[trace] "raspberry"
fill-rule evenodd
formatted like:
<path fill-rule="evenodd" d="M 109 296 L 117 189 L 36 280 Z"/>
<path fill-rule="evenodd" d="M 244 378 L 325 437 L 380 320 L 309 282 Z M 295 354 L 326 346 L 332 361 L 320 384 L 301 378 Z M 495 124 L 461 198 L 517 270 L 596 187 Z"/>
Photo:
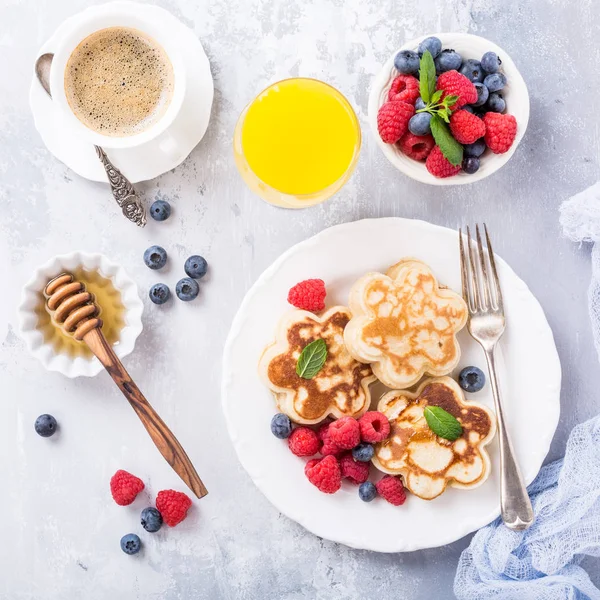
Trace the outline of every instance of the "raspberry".
<path fill-rule="evenodd" d="M 483 121 L 477 116 L 465 110 L 457 110 L 450 118 L 450 129 L 454 138 L 461 144 L 470 144 L 483 137 L 486 131 L 486 127 Z"/>
<path fill-rule="evenodd" d="M 160 513 L 165 523 L 171 527 L 175 526 L 186 518 L 188 509 L 190 508 L 192 503 L 190 498 L 184 493 L 173 490 L 163 490 L 158 493 L 156 500 L 156 507 Z"/>
<path fill-rule="evenodd" d="M 451 108 L 453 111 L 465 105 L 475 103 L 478 97 L 477 90 L 471 81 L 465 76 L 455 70 L 451 70 L 441 74 L 438 78 L 436 88 L 444 92 L 442 98 L 450 95 L 454 95 L 458 96 L 458 100 Z"/>
<path fill-rule="evenodd" d="M 145 486 L 142 480 L 126 471 L 122 470 L 118 470 L 111 478 L 110 483 L 111 494 L 117 504 L 123 506 L 130 505 L 135 499 L 139 492 L 143 490 Z"/>
<path fill-rule="evenodd" d="M 428 156 L 426 162 L 426 167 L 429 172 L 436 177 L 443 178 L 456 175 L 461 169 L 461 165 L 455 166 L 448 161 L 443 154 L 439 146 L 435 146 Z"/>
<path fill-rule="evenodd" d="M 386 143 L 394 144 L 405 134 L 408 128 L 408 123 L 415 111 L 414 106 L 402 101 L 395 100 L 384 103 L 380 108 L 377 117 L 378 132 L 382 140 Z"/>
<path fill-rule="evenodd" d="M 383 413 L 376 411 L 368 411 L 359 420 L 360 433 L 362 441 L 370 443 L 374 443 L 381 442 L 389 436 L 390 430 L 390 425 L 388 419 Z"/>
<path fill-rule="evenodd" d="M 331 423 L 322 424 L 318 431 L 318 436 L 323 443 L 321 447 L 320 452 L 323 456 L 328 455 L 335 455 L 340 454 L 341 450 L 336 444 L 332 442 L 329 430 Z"/>
<path fill-rule="evenodd" d="M 309 279 L 301 282 L 292 287 L 288 293 L 288 302 L 297 308 L 310 311 L 322 311 L 325 307 L 325 303 L 326 291 L 324 282 L 320 279 Z"/>
<path fill-rule="evenodd" d="M 408 132 L 399 140 L 398 145 L 401 151 L 412 159 L 419 161 L 425 160 L 435 145 L 434 139 L 431 135 L 421 136 L 417 136 L 409 132 Z"/>
<path fill-rule="evenodd" d="M 399 506 L 405 503 L 406 497 L 403 484 L 399 478 L 390 475 L 386 475 L 376 484 L 376 488 L 379 495 L 383 497 L 387 501 L 395 506 Z"/>
<path fill-rule="evenodd" d="M 331 441 L 341 449 L 352 449 L 360 443 L 360 429 L 357 421 L 351 417 L 344 417 L 332 423 L 329 427 L 329 433 Z"/>
<path fill-rule="evenodd" d="M 342 478 L 349 479 L 352 483 L 359 484 L 364 482 L 369 478 L 370 462 L 359 462 L 354 459 L 351 453 L 345 453 L 339 460 L 341 474 Z"/>
<path fill-rule="evenodd" d="M 402 101 L 413 105 L 420 94 L 419 85 L 419 81 L 414 77 L 410 75 L 400 74 L 392 82 L 388 95 L 388 101 Z"/>
<path fill-rule="evenodd" d="M 487 145 L 493 153 L 499 154 L 507 152 L 511 147 L 516 135 L 517 127 L 517 123 L 515 117 L 511 115 L 492 112 L 485 113 L 483 120 L 486 126 L 485 141 Z"/>
<path fill-rule="evenodd" d="M 306 427 L 299 427 L 294 429 L 288 439 L 289 449 L 297 456 L 311 456 L 317 453 L 319 450 L 320 443 L 316 433 L 312 430 Z"/>
<path fill-rule="evenodd" d="M 329 455 L 321 459 L 315 459 L 308 461 L 305 467 L 305 472 L 307 479 L 322 492 L 330 494 L 337 492 L 341 486 L 341 476 L 340 467 L 337 460 L 334 456 Z"/>

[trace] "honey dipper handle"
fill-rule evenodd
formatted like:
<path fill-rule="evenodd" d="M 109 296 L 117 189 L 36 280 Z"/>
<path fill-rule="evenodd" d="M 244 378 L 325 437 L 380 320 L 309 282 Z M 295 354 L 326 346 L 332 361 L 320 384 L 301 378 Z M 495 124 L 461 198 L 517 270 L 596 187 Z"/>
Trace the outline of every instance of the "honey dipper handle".
<path fill-rule="evenodd" d="M 169 464 L 199 499 L 205 496 L 208 492 L 183 448 L 174 435 L 149 403 L 130 376 L 106 340 L 101 330 L 97 328 L 84 335 L 83 340 L 104 366 L 123 394 L 127 399 L 138 416 L 158 449 Z"/>

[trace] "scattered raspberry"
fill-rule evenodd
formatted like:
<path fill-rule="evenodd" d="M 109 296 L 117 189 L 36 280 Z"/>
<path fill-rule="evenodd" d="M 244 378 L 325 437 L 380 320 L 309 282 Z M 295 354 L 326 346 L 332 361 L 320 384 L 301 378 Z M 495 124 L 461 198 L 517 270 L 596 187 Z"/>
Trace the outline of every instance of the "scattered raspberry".
<path fill-rule="evenodd" d="M 330 494 L 337 492 L 341 486 L 341 476 L 340 467 L 337 460 L 334 456 L 329 455 L 321 459 L 315 459 L 308 461 L 305 467 L 305 473 L 310 482 L 318 488 L 322 492 Z"/>
<path fill-rule="evenodd" d="M 399 506 L 405 503 L 406 497 L 403 484 L 399 478 L 390 475 L 386 475 L 376 484 L 376 488 L 379 495 L 383 497 L 387 501 L 395 506 Z"/>
<path fill-rule="evenodd" d="M 511 115 L 489 112 L 485 114 L 483 121 L 486 127 L 486 131 L 484 139 L 487 145 L 493 153 L 499 154 L 507 152 L 513 144 L 516 135 L 517 127 L 517 123 L 515 117 Z"/>
<path fill-rule="evenodd" d="M 471 104 L 476 102 L 478 97 L 476 88 L 468 78 L 455 70 L 451 70 L 439 75 L 436 88 L 444 92 L 442 98 L 451 95 L 459 96 L 457 102 L 452 107 L 453 111 L 467 104 Z"/>
<path fill-rule="evenodd" d="M 450 118 L 450 129 L 454 138 L 461 144 L 470 144 L 483 137 L 486 131 L 486 127 L 483 120 L 477 116 L 465 110 L 457 110 Z"/>
<path fill-rule="evenodd" d="M 111 494 L 117 504 L 123 506 L 130 505 L 135 499 L 139 492 L 143 490 L 145 486 L 142 480 L 126 471 L 122 470 L 118 470 L 111 478 L 110 483 Z"/>
<path fill-rule="evenodd" d="M 374 443 L 381 442 L 389 436 L 390 432 L 390 425 L 388 419 L 383 413 L 376 411 L 368 411 L 359 419 L 360 435 L 363 442 Z"/>
<path fill-rule="evenodd" d="M 326 288 L 322 279 L 309 279 L 301 282 L 292 287 L 289 291 L 287 301 L 297 308 L 310 311 L 322 311 L 325 307 Z"/>
<path fill-rule="evenodd" d="M 306 427 L 299 427 L 294 429 L 288 439 L 289 449 L 297 456 L 311 456 L 317 453 L 319 450 L 320 443 L 317 435 L 313 430 Z"/>
<path fill-rule="evenodd" d="M 164 522 L 171 527 L 175 526 L 186 518 L 188 509 L 190 508 L 192 503 L 190 498 L 184 493 L 173 490 L 163 490 L 158 493 L 156 500 L 156 507 L 161 514 Z"/>
<path fill-rule="evenodd" d="M 455 166 L 448 161 L 443 154 L 439 146 L 435 146 L 428 156 L 426 162 L 426 167 L 429 172 L 436 177 L 443 178 L 456 175 L 461 169 L 461 165 Z"/>
<path fill-rule="evenodd" d="M 388 95 L 388 101 L 402 101 L 413 105 L 420 94 L 419 85 L 419 81 L 414 77 L 410 75 L 400 74 L 392 82 Z"/>
<path fill-rule="evenodd" d="M 341 449 L 352 449 L 360 443 L 360 428 L 358 423 L 353 417 L 344 417 L 332 423 L 329 427 L 329 433 L 331 441 Z"/>
<path fill-rule="evenodd" d="M 402 152 L 411 158 L 418 161 L 425 160 L 435 145 L 435 141 L 432 135 L 420 136 L 416 136 L 408 131 L 404 135 L 398 142 L 398 146 Z"/>
<path fill-rule="evenodd" d="M 380 108 L 377 117 L 378 132 L 382 140 L 386 143 L 394 144 L 405 134 L 408 128 L 408 123 L 415 111 L 414 106 L 402 101 L 395 100 L 384 103 Z"/>
<path fill-rule="evenodd" d="M 337 455 L 342 451 L 331 439 L 329 428 L 332 423 L 328 422 L 320 426 L 318 432 L 318 436 L 322 443 L 321 447 L 320 452 L 323 456 L 330 455 Z"/>
<path fill-rule="evenodd" d="M 341 474 L 342 478 L 349 479 L 352 483 L 359 484 L 367 481 L 369 474 L 370 466 L 370 462 L 361 462 L 354 459 L 351 453 L 345 453 L 339 460 Z"/>

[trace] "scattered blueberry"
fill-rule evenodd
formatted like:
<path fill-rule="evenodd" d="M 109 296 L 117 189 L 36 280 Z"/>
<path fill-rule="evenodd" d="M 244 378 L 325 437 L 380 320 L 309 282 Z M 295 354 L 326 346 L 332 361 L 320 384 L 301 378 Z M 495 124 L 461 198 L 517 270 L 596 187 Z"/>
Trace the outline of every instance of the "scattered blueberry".
<path fill-rule="evenodd" d="M 202 256 L 196 255 L 191 256 L 185 261 L 184 268 L 185 271 L 188 276 L 195 279 L 199 279 L 205 276 L 207 272 L 208 265 L 206 260 Z"/>
<path fill-rule="evenodd" d="M 120 543 L 122 551 L 129 555 L 135 554 L 139 552 L 141 548 L 141 541 L 139 537 L 135 534 L 127 534 L 121 538 Z"/>
<path fill-rule="evenodd" d="M 418 97 L 415 103 L 415 110 L 419 110 L 425 108 L 426 106 L 426 104 L 421 97 Z"/>
<path fill-rule="evenodd" d="M 371 481 L 367 481 L 359 485 L 359 498 L 365 502 L 371 502 L 377 495 L 377 490 L 375 485 Z"/>
<path fill-rule="evenodd" d="M 492 73 L 494 74 L 487 75 L 484 80 L 484 85 L 488 88 L 489 92 L 495 92 L 501 90 L 506 85 L 507 81 L 506 76 L 502 73 Z"/>
<path fill-rule="evenodd" d="M 157 532 L 161 527 L 163 523 L 163 519 L 161 514 L 156 508 L 152 507 L 147 507 L 142 511 L 141 516 L 141 524 L 144 529 L 149 532 Z"/>
<path fill-rule="evenodd" d="M 409 50 L 402 50 L 395 56 L 394 65 L 399 73 L 408 74 L 414 74 L 419 70 L 420 62 L 419 56 L 416 52 Z"/>
<path fill-rule="evenodd" d="M 480 159 L 477 157 L 467 157 L 463 159 L 462 167 L 463 171 L 468 174 L 473 174 L 479 170 L 480 164 Z"/>
<path fill-rule="evenodd" d="M 170 296 L 170 291 L 169 287 L 165 284 L 161 283 L 157 283 L 151 287 L 149 292 L 149 296 L 152 302 L 159 305 L 163 304 L 169 300 Z"/>
<path fill-rule="evenodd" d="M 417 136 L 423 136 L 429 134 L 431 131 L 430 124 L 432 116 L 430 113 L 426 112 L 416 114 L 410 118 L 408 126 L 410 132 Z"/>
<path fill-rule="evenodd" d="M 36 420 L 34 426 L 36 433 L 43 437 L 49 437 L 53 435 L 56 431 L 58 426 L 56 419 L 52 416 L 48 414 L 41 414 Z"/>
<path fill-rule="evenodd" d="M 367 462 L 371 460 L 374 453 L 374 449 L 372 445 L 367 443 L 361 443 L 352 450 L 352 454 L 353 458 L 357 461 L 363 462 Z"/>
<path fill-rule="evenodd" d="M 488 100 L 489 94 L 489 90 L 485 85 L 480 82 L 476 82 L 474 85 L 477 91 L 478 96 L 477 100 L 474 104 L 474 106 L 478 107 L 483 105 Z"/>
<path fill-rule="evenodd" d="M 486 149 L 486 145 L 484 139 L 482 138 L 471 144 L 464 145 L 464 155 L 467 157 L 480 157 Z"/>
<path fill-rule="evenodd" d="M 289 418 L 286 414 L 280 413 L 276 413 L 273 417 L 271 421 L 271 430 L 274 436 L 280 439 L 285 439 L 289 437 L 292 431 L 292 424 Z"/>
<path fill-rule="evenodd" d="M 472 106 L 470 105 L 466 105 L 461 108 L 466 111 L 472 114 L 475 114 L 475 112 Z"/>
<path fill-rule="evenodd" d="M 171 211 L 171 207 L 168 201 L 162 200 L 156 200 L 151 206 L 150 210 L 150 214 L 153 219 L 157 221 L 163 221 L 169 218 Z"/>
<path fill-rule="evenodd" d="M 442 48 L 442 44 L 439 38 L 435 37 L 428 37 L 422 41 L 419 45 L 418 50 L 418 55 L 422 56 L 426 50 L 430 50 L 429 51 L 434 59 L 440 54 Z"/>
<path fill-rule="evenodd" d="M 165 250 L 159 246 L 155 245 L 150 247 L 145 251 L 143 256 L 145 264 L 151 269 L 155 270 L 160 269 L 166 264 L 167 258 L 167 254 Z"/>
<path fill-rule="evenodd" d="M 465 61 L 460 69 L 460 73 L 467 77 L 471 82 L 476 83 L 481 83 L 484 79 L 485 75 L 480 62 L 473 59 L 469 59 Z"/>
<path fill-rule="evenodd" d="M 444 49 L 435 60 L 436 73 L 439 74 L 452 70 L 459 70 L 462 63 L 462 56 L 452 49 Z"/>
<path fill-rule="evenodd" d="M 189 278 L 184 278 L 178 281 L 176 285 L 176 293 L 179 299 L 183 301 L 190 301 L 194 299 L 198 296 L 199 290 L 199 285 L 195 280 L 188 277 Z"/>
<path fill-rule="evenodd" d="M 495 52 L 489 51 L 484 54 L 481 60 L 481 66 L 486 72 L 490 74 L 498 72 L 499 68 L 502 63 L 501 59 L 500 59 Z"/>
<path fill-rule="evenodd" d="M 485 375 L 478 367 L 472 366 L 463 368 L 459 375 L 458 382 L 461 388 L 467 392 L 476 392 L 481 390 L 485 384 Z"/>
<path fill-rule="evenodd" d="M 502 113 L 506 109 L 506 104 L 502 94 L 499 92 L 495 92 L 490 94 L 487 102 L 486 107 L 488 111 Z"/>

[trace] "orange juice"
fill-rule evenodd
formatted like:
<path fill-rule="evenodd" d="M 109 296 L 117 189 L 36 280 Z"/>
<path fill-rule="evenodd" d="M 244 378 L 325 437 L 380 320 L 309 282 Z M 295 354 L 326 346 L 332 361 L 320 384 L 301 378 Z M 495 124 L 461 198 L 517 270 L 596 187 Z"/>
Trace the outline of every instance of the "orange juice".
<path fill-rule="evenodd" d="M 279 82 L 264 90 L 249 106 L 241 116 L 237 126 L 234 144 L 237 165 L 247 183 L 263 198 L 275 204 L 291 207 L 303 207 L 323 201 L 337 191 L 350 176 L 357 161 L 361 138 L 359 125 L 354 111 L 343 95 L 327 84 L 313 79 L 297 78 Z"/>

